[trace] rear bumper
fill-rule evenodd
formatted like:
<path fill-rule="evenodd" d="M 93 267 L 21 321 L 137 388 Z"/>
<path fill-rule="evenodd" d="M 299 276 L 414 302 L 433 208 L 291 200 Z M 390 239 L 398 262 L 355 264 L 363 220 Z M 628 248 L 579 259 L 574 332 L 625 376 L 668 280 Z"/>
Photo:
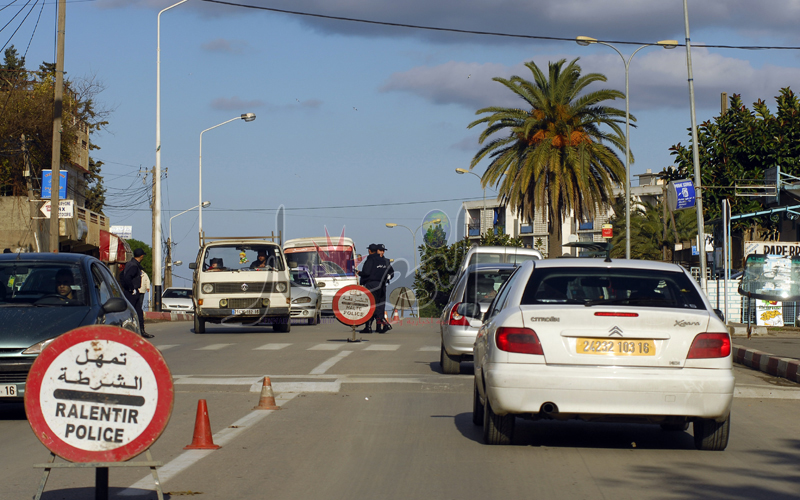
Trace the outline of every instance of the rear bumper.
<path fill-rule="evenodd" d="M 560 414 L 612 416 L 673 416 L 723 419 L 729 414 L 733 397 L 734 377 L 731 369 L 699 369 L 693 368 L 671 369 L 557 366 L 549 365 L 514 365 L 489 363 L 484 368 L 486 389 L 493 411 L 498 414 L 537 414 L 545 402 L 555 403 Z"/>
<path fill-rule="evenodd" d="M 442 336 L 442 341 L 446 351 L 452 355 L 472 355 L 477 334 L 478 328 L 467 327 L 461 326 L 443 325 Z"/>

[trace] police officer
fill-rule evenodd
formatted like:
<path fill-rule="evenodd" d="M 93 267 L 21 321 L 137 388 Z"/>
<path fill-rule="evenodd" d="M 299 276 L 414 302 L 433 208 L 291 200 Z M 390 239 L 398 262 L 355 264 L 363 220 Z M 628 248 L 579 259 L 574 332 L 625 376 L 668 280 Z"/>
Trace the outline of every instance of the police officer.
<path fill-rule="evenodd" d="M 126 265 L 120 276 L 119 281 L 123 289 L 124 294 L 129 303 L 134 306 L 139 320 L 142 337 L 147 338 L 152 338 L 155 336 L 145 332 L 144 323 L 144 316 L 142 308 L 142 303 L 139 299 L 139 290 L 142 284 L 141 279 L 142 270 L 141 263 L 145 255 L 144 249 L 138 248 L 134 250 L 133 257 Z"/>
<path fill-rule="evenodd" d="M 382 260 L 377 253 L 378 245 L 373 243 L 368 246 L 369 254 L 363 263 L 362 270 L 357 273 L 360 278 L 360 284 L 369 290 L 375 298 L 377 306 L 376 290 L 380 287 L 380 276 L 377 269 L 378 264 L 382 264 Z M 375 316 L 368 320 L 363 329 L 358 332 L 362 333 L 372 333 L 371 323 Z"/>
<path fill-rule="evenodd" d="M 380 278 L 380 285 L 378 289 L 375 293 L 376 303 L 376 307 L 375 316 L 377 325 L 375 330 L 379 333 L 385 333 L 392 329 L 391 324 L 387 321 L 385 316 L 386 294 L 386 290 L 388 283 L 394 276 L 394 272 L 389 259 L 384 257 L 386 249 L 383 244 L 377 244 L 377 253 L 382 262 L 378 266 Z"/>

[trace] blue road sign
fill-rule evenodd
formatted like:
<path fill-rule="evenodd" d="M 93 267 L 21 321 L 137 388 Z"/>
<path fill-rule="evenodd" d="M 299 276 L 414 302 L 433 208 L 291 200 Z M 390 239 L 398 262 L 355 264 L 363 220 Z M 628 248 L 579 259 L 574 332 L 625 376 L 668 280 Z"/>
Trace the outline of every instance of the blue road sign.
<path fill-rule="evenodd" d="M 670 188 L 668 192 L 668 201 L 672 210 L 680 210 L 694 207 L 696 198 L 693 181 L 689 180 L 680 180 L 670 182 Z"/>
<path fill-rule="evenodd" d="M 42 189 L 41 198 L 46 199 L 51 198 L 52 178 L 52 170 L 48 169 L 42 171 Z M 59 176 L 59 199 L 66 199 L 67 187 L 67 172 L 62 170 Z"/>

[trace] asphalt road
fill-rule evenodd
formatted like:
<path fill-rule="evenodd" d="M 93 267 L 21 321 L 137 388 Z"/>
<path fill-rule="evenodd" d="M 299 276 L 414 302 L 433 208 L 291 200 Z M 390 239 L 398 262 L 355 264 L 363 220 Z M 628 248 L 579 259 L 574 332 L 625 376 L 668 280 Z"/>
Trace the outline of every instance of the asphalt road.
<path fill-rule="evenodd" d="M 174 410 L 165 432 L 152 447 L 153 458 L 166 463 L 159 472 L 167 498 L 238 499 L 485 499 L 489 498 L 630 499 L 714 498 L 723 499 L 797 499 L 800 495 L 800 385 L 737 366 L 737 395 L 733 406 L 731 443 L 725 452 L 695 451 L 691 434 L 662 432 L 658 426 L 518 421 L 513 445 L 499 448 L 482 444 L 480 429 L 472 424 L 472 364 L 463 362 L 461 376 L 440 373 L 438 327 L 433 323 L 397 326 L 387 335 L 363 335 L 364 343 L 346 343 L 350 329 L 336 323 L 312 327 L 295 325 L 290 333 L 209 327 L 208 334 L 194 335 L 188 322 L 148 325 L 173 372 L 176 391 Z M 42 476 L 31 464 L 46 462 L 50 455 L 32 433 L 20 405 L 0 406 L 0 499 L 32 499 Z M 93 498 L 94 470 L 53 470 L 43 498 L 67 500 Z M 111 498 L 156 499 L 147 468 L 111 469 Z M 217 451 L 183 451 L 191 441 L 198 399 L 207 400 L 214 441 L 223 446 Z M 281 411 L 254 410 L 264 375 L 270 376 Z"/>

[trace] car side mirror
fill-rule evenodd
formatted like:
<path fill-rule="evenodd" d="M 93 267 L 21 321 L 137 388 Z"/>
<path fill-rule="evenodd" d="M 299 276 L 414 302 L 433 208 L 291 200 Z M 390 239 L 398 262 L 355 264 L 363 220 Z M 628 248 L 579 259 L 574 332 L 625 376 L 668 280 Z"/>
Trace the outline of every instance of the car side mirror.
<path fill-rule="evenodd" d="M 125 299 L 117 297 L 111 298 L 103 304 L 102 308 L 105 313 L 116 313 L 123 312 L 127 310 L 128 304 Z"/>
<path fill-rule="evenodd" d="M 714 313 L 723 321 L 724 324 L 725 320 L 724 314 L 721 310 L 717 309 L 713 309 Z"/>
<path fill-rule="evenodd" d="M 483 314 L 481 311 L 480 305 L 477 303 L 461 303 L 457 309 L 457 313 L 470 318 L 482 319 Z"/>
<path fill-rule="evenodd" d="M 322 288 L 326 286 L 326 283 L 322 282 L 317 282 L 317 286 L 320 288 Z"/>
<path fill-rule="evenodd" d="M 188 267 L 193 270 L 197 268 L 197 264 L 194 262 L 190 263 L 189 263 Z"/>

